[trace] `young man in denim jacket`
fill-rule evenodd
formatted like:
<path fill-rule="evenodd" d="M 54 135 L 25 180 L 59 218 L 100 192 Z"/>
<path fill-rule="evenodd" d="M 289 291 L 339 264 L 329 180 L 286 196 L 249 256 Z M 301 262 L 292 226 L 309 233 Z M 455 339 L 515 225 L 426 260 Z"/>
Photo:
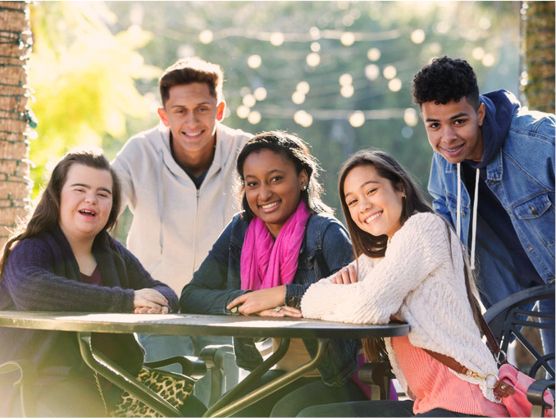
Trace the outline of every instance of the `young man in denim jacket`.
<path fill-rule="evenodd" d="M 555 226 L 554 196 L 555 115 L 525 110 L 512 93 L 501 89 L 480 96 L 473 68 L 464 60 L 443 57 L 422 68 L 413 80 L 414 100 L 420 106 L 429 142 L 434 151 L 428 188 L 433 200 L 433 208 L 455 227 L 460 238 L 470 251 L 472 267 L 478 266 L 478 286 L 482 301 L 487 308 L 511 294 L 524 289 L 554 281 L 554 242 Z M 554 351 L 554 333 L 549 329 L 543 339 L 546 350 Z M 540 311 L 554 313 L 554 301 L 548 301 L 540 307 Z"/>

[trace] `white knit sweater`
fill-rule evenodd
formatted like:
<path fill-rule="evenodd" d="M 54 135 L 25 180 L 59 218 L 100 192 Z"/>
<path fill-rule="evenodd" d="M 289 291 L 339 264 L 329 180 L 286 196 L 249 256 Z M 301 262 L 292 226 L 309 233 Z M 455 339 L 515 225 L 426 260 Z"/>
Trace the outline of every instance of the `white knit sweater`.
<path fill-rule="evenodd" d="M 304 317 L 342 322 L 380 324 L 389 323 L 391 315 L 396 315 L 410 325 L 409 341 L 415 346 L 450 356 L 469 369 L 484 377 L 497 374 L 496 364 L 489 350 L 481 339 L 480 332 L 474 321 L 471 307 L 468 301 L 465 283 L 462 248 L 456 236 L 451 233 L 451 249 L 445 222 L 437 215 L 430 213 L 420 213 L 410 217 L 390 240 L 384 258 L 374 260 L 362 254 L 356 261 L 359 282 L 347 285 L 331 283 L 330 278 L 326 278 L 312 285 L 303 296 L 301 307 Z M 385 344 L 396 376 L 407 392 L 406 381 L 397 364 L 388 337 Z M 466 381 L 479 384 L 484 395 L 491 401 L 497 401 L 484 380 L 456 374 Z"/>

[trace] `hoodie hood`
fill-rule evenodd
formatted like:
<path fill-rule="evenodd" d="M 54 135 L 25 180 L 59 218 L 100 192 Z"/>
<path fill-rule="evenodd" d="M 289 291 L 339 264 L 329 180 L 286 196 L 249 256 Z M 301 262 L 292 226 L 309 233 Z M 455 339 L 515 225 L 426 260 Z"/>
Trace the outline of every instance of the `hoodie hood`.
<path fill-rule="evenodd" d="M 480 96 L 480 102 L 485 104 L 486 113 L 482 128 L 481 127 L 483 142 L 483 156 L 481 162 L 474 164 L 470 162 L 473 167 L 479 168 L 483 168 L 487 166 L 498 152 L 503 145 L 511 125 L 513 114 L 520 108 L 520 104 L 515 95 L 508 91 L 504 90 L 497 90 Z"/>

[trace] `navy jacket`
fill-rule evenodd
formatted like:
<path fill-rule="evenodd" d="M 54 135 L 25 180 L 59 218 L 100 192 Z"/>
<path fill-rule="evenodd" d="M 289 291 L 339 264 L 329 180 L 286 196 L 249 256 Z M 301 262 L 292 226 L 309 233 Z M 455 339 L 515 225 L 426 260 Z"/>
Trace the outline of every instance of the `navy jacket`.
<path fill-rule="evenodd" d="M 187 313 L 210 314 L 232 314 L 226 308 L 227 304 L 247 291 L 241 290 L 240 271 L 241 251 L 248 223 L 243 219 L 241 214 L 237 214 L 224 230 L 199 268 L 195 273 L 191 282 L 183 288 L 180 300 L 181 311 Z M 320 214 L 313 214 L 309 219 L 300 252 L 297 271 L 292 283 L 286 286 L 286 303 L 293 306 L 297 305 L 306 290 L 312 283 L 335 272 L 353 260 L 353 253 L 351 243 L 345 229 L 337 219 L 331 216 Z M 347 380 L 356 368 L 356 355 L 359 343 L 355 340 L 345 340 L 333 339 L 328 346 L 326 357 L 319 367 L 323 381 L 330 385 L 341 385 Z M 234 339 L 234 343 L 237 362 L 240 367 L 251 370 L 262 362 L 262 358 L 251 339 Z M 312 355 L 316 352 L 316 340 L 306 339 L 304 344 Z"/>
<path fill-rule="evenodd" d="M 177 310 L 177 296 L 168 286 L 153 279 L 132 254 L 105 232 L 99 233 L 93 245 L 93 252 L 100 270 L 103 286 L 82 283 L 78 265 L 67 239 L 58 227 L 53 230 L 19 242 L 9 255 L 0 284 L 0 310 L 41 311 L 69 311 L 121 313 L 133 311 L 134 290 L 144 288 L 155 288 L 168 299 L 171 310 Z M 81 359 L 74 332 L 40 331 L 0 328 L 0 363 L 11 360 L 24 359 L 31 360 L 39 372 L 46 367 L 62 367 L 76 373 L 91 372 Z M 106 342 L 112 342 L 110 352 L 105 354 L 117 359 L 127 369 L 133 371 L 142 365 L 142 350 L 131 335 L 105 335 L 110 339 L 102 339 L 104 352 Z"/>

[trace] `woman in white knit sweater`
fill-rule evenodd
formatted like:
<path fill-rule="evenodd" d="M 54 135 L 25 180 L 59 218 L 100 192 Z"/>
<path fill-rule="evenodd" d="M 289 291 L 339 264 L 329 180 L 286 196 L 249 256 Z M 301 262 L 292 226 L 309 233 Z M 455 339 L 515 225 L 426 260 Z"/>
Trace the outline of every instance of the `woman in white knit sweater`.
<path fill-rule="evenodd" d="M 388 357 L 396 376 L 410 397 L 411 401 L 367 401 L 315 406 L 301 411 L 300 416 L 479 416 L 507 416 L 506 409 L 493 394 L 497 373 L 495 360 L 481 339 L 481 334 L 473 313 L 474 287 L 466 277 L 466 264 L 461 245 L 444 220 L 434 214 L 407 173 L 393 158 L 382 152 L 364 150 L 351 157 L 340 171 L 339 192 L 357 259 L 342 271 L 311 286 L 302 299 L 301 306 L 303 317 L 355 323 L 387 323 L 393 319 L 409 323 L 411 330 L 408 336 L 364 341 L 366 356 L 372 360 Z M 462 368 L 458 374 L 446 365 L 446 360 Z"/>

